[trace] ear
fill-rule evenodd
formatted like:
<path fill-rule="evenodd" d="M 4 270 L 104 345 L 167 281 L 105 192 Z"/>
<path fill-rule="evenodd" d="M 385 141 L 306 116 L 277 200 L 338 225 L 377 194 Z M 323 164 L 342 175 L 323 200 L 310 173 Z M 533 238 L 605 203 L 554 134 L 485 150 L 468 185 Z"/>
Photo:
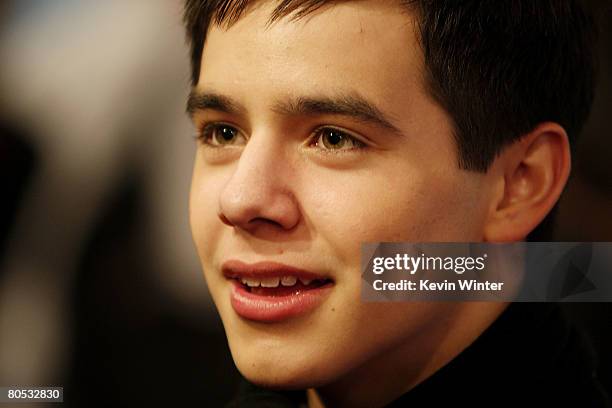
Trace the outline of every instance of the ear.
<path fill-rule="evenodd" d="M 559 198 L 569 176 L 571 164 L 569 141 L 565 130 L 557 123 L 543 123 L 511 145 L 505 148 L 492 165 L 490 171 L 496 187 L 484 230 L 484 240 L 490 242 L 510 242 L 523 240 L 548 214 Z"/>

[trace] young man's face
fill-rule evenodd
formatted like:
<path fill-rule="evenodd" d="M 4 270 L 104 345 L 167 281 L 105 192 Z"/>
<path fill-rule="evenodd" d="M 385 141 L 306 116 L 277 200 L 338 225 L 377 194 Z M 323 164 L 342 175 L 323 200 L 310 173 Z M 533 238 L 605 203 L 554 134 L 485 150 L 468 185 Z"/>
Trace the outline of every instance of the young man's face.
<path fill-rule="evenodd" d="M 414 361 L 427 361 L 427 349 L 441 341 L 462 305 L 434 303 L 363 303 L 360 299 L 360 245 L 365 242 L 390 241 L 482 241 L 490 188 L 487 175 L 459 170 L 451 120 L 424 90 L 422 55 L 415 34 L 414 17 L 394 1 L 343 2 L 325 7 L 295 22 L 288 18 L 266 25 L 276 2 L 260 2 L 228 30 L 213 26 L 208 34 L 202 59 L 201 77 L 195 91 L 226 98 L 206 98 L 209 107 L 193 114 L 197 127 L 216 121 L 226 125 L 198 144 L 191 196 L 191 220 L 193 235 L 209 287 L 224 324 L 235 363 L 246 377 L 260 384 L 283 387 L 307 387 L 331 382 L 361 366 L 381 364 L 390 351 L 408 343 L 414 350 Z M 263 270 L 247 266 L 264 261 L 281 263 L 332 280 L 295 308 L 276 305 L 267 292 L 250 291 L 222 272 L 255 276 Z M 248 264 L 236 270 L 228 260 Z M 310 290 L 287 296 L 290 302 Z"/>

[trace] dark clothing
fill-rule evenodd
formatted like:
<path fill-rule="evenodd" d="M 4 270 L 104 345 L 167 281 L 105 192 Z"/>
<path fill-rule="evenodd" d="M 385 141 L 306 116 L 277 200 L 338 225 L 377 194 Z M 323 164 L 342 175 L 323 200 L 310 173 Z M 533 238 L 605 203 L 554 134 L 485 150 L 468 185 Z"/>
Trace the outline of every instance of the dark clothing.
<path fill-rule="evenodd" d="M 500 316 L 476 341 L 447 365 L 413 389 L 388 406 L 393 407 L 610 407 L 609 400 L 595 373 L 595 357 L 592 348 L 578 329 L 570 323 L 557 304 L 533 303 L 512 303 Z M 228 407 L 299 407 L 306 403 L 304 392 L 283 393 L 263 390 L 247 383 L 243 386 L 239 395 L 230 403 Z"/>

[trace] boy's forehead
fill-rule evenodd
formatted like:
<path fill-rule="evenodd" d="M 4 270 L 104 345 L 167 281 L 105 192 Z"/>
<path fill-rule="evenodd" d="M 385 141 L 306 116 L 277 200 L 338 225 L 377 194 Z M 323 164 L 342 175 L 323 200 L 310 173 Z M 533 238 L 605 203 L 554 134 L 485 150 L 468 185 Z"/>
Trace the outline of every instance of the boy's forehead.
<path fill-rule="evenodd" d="M 270 24 L 270 16 L 274 12 L 275 2 L 262 2 L 246 12 L 238 21 L 228 27 L 214 25 L 210 27 L 203 51 L 199 87 L 234 89 L 247 85 L 252 90 L 257 84 L 298 91 L 301 87 L 305 94 L 332 90 L 338 93 L 350 93 L 354 91 L 377 98 L 388 100 L 398 99 L 398 87 L 421 87 L 422 56 L 415 36 L 415 22 L 409 14 L 404 12 L 399 2 L 371 1 L 332 2 L 302 18 L 294 19 L 289 16 L 277 20 Z M 405 105 L 407 101 L 396 101 Z"/>

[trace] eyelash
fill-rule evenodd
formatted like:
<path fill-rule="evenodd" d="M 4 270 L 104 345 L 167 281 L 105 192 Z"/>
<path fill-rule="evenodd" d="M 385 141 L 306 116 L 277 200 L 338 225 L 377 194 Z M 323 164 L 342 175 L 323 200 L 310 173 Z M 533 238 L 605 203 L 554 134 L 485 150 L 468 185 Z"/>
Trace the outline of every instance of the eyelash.
<path fill-rule="evenodd" d="M 321 138 L 323 135 L 322 131 L 333 131 L 347 138 L 353 145 L 353 147 L 346 149 L 339 149 L 319 148 L 318 150 L 326 154 L 342 154 L 361 150 L 367 147 L 366 143 L 360 140 L 349 132 L 337 127 L 328 125 L 326 126 L 321 126 L 314 130 L 309 137 L 308 146 L 310 147 L 319 145 Z M 237 128 L 229 124 L 221 122 L 209 122 L 202 125 L 196 137 L 197 140 L 201 141 L 204 146 L 211 148 L 222 148 L 223 145 L 211 143 L 211 139 L 214 135 L 214 132 L 223 127 L 230 128 L 242 135 L 242 132 Z"/>

